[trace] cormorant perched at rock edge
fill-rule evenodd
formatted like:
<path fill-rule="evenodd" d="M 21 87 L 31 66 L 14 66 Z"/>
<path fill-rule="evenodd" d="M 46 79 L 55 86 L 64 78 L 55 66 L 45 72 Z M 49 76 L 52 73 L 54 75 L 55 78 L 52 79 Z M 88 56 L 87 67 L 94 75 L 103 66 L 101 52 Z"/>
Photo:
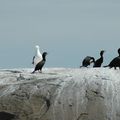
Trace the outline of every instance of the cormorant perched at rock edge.
<path fill-rule="evenodd" d="M 92 67 L 101 67 L 101 66 L 103 62 L 103 55 L 105 51 L 103 49 L 100 53 L 100 58 L 98 59 L 94 62 L 94 66 Z"/>
<path fill-rule="evenodd" d="M 80 68 L 83 67 L 87 67 L 89 65 L 93 62 L 94 64 L 95 60 L 94 57 L 88 56 L 86 57 L 85 57 L 82 63 L 82 66 L 80 66 Z"/>
<path fill-rule="evenodd" d="M 36 47 L 36 53 L 34 57 L 33 58 L 32 63 L 33 65 L 37 65 L 41 60 L 42 62 L 42 54 L 40 53 L 39 46 L 38 45 L 34 46 Z"/>
<path fill-rule="evenodd" d="M 39 69 L 41 73 L 42 71 L 42 69 L 46 61 L 46 58 L 47 52 L 44 52 L 42 55 L 42 59 L 43 57 L 42 61 L 39 62 L 35 67 L 34 71 L 31 73 L 35 73 L 35 71 L 39 71 Z"/>
<path fill-rule="evenodd" d="M 103 67 L 109 67 L 110 68 L 114 67 L 115 70 L 118 66 L 120 70 L 120 49 L 119 47 L 118 52 L 119 56 L 115 57 L 109 64 L 109 65 Z"/>

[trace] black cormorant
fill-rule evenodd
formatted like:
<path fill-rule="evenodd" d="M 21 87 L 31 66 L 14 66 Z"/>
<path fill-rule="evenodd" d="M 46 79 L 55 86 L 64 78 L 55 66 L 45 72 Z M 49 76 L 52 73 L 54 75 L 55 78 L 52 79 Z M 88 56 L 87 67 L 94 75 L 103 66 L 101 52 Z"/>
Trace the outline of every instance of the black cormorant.
<path fill-rule="evenodd" d="M 103 55 L 105 51 L 103 49 L 100 53 L 100 58 L 96 60 L 93 67 L 101 67 L 101 66 L 103 62 Z"/>
<path fill-rule="evenodd" d="M 39 71 L 39 69 L 41 73 L 42 71 L 42 69 L 46 61 L 46 58 L 47 52 L 44 52 L 42 55 L 42 59 L 43 57 L 42 61 L 39 62 L 35 67 L 34 71 L 31 73 L 35 73 L 35 71 Z"/>
<path fill-rule="evenodd" d="M 95 61 L 94 57 L 88 56 L 87 57 L 86 56 L 82 62 L 82 66 L 79 67 L 86 67 L 92 63 L 92 62 L 96 62 Z"/>
<path fill-rule="evenodd" d="M 119 56 L 115 57 L 109 64 L 109 65 L 103 67 L 109 67 L 110 68 L 114 67 L 116 69 L 118 66 L 120 70 L 120 49 L 119 47 L 118 52 Z"/>

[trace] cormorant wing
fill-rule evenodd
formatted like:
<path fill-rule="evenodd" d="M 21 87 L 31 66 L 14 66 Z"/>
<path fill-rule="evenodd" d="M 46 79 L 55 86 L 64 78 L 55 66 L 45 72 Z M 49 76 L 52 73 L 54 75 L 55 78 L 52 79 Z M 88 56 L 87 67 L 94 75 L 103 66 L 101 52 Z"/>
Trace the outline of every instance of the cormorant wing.
<path fill-rule="evenodd" d="M 120 56 L 116 57 L 109 63 L 109 66 L 114 65 L 118 66 L 119 63 L 120 65 Z"/>

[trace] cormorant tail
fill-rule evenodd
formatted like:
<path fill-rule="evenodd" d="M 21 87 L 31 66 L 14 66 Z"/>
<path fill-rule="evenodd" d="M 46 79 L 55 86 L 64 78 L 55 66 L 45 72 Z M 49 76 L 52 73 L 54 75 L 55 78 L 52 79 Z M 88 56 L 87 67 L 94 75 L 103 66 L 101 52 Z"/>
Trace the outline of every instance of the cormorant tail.
<path fill-rule="evenodd" d="M 80 66 L 80 68 L 82 67 L 84 66 Z"/>

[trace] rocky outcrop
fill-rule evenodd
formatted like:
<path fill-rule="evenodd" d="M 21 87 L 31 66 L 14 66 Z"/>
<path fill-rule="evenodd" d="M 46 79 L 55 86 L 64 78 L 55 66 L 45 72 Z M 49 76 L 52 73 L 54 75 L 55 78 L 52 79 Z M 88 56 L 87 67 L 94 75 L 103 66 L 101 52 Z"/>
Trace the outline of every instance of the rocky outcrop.
<path fill-rule="evenodd" d="M 117 70 L 105 68 L 84 68 L 78 69 L 52 68 L 47 69 L 43 69 L 43 73 L 39 73 L 31 74 L 32 70 L 30 69 L 20 69 L 4 70 L 0 70 L 0 120 L 120 120 L 120 70 Z"/>

